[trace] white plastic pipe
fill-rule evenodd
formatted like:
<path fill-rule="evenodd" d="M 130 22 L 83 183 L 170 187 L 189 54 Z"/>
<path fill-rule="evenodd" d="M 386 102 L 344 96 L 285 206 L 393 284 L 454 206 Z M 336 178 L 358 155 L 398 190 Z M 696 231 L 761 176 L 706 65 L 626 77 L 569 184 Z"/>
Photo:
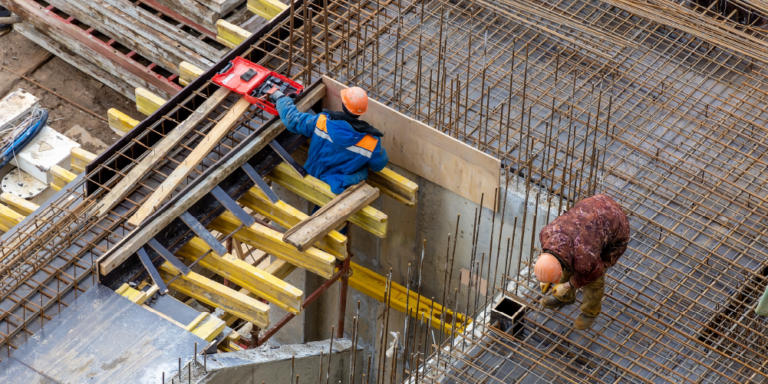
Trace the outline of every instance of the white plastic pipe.
<path fill-rule="evenodd" d="M 14 15 L 13 15 L 9 17 L 0 17 L 0 24 L 13 24 L 20 23 L 23 21 L 21 17 Z"/>

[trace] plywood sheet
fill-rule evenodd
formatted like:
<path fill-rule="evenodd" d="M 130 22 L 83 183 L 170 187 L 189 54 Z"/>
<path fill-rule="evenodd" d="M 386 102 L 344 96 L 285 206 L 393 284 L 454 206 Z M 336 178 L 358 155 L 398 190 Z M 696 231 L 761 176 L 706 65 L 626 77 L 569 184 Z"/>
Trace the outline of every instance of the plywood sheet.
<path fill-rule="evenodd" d="M 500 175 L 500 161 L 419 121 L 404 115 L 376 101 L 370 100 L 368 111 L 362 118 L 384 133 L 383 145 L 389 156 L 390 162 L 406 169 L 461 196 L 479 204 L 482 194 L 485 194 L 484 206 L 492 209 L 494 190 L 499 187 Z M 323 108 L 341 111 L 340 91 L 348 87 L 328 77 L 322 77 L 327 89 L 326 95 L 323 99 Z"/>

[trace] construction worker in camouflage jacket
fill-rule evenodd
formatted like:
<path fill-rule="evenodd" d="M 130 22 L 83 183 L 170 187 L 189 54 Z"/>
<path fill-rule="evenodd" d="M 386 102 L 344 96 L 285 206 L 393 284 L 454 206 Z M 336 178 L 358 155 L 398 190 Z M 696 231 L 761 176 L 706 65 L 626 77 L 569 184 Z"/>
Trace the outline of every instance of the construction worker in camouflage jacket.
<path fill-rule="evenodd" d="M 577 318 L 574 325 L 576 329 L 583 330 L 589 329 L 601 311 L 601 303 L 604 295 L 605 275 L 607 269 L 615 265 L 626 250 L 630 237 L 628 220 L 620 205 L 607 195 L 599 194 L 581 201 L 541 230 L 539 237 L 543 252 L 536 261 L 534 271 L 545 293 L 550 283 L 558 283 L 550 293 L 540 301 L 545 308 L 556 309 L 575 302 L 577 289 L 583 289 L 583 298 L 580 314 Z"/>

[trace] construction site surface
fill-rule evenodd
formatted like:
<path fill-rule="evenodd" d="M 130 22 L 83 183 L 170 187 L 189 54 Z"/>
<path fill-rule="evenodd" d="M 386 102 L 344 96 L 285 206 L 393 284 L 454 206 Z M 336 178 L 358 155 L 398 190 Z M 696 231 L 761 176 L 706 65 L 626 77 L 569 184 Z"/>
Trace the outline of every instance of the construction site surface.
<path fill-rule="evenodd" d="M 768 4 L 763 0 L 521 0 L 295 0 L 0 0 L 15 16 L 12 33 L 0 36 L 0 97 L 22 87 L 50 111 L 50 135 L 62 134 L 73 142 L 68 159 L 38 172 L 48 190 L 36 199 L 0 195 L 0 383 L 299 383 L 768 383 L 766 328 L 768 273 L 768 142 Z M 342 111 L 341 90 L 355 85 L 367 90 L 370 102 L 363 119 L 381 131 L 390 164 L 339 195 L 304 169 L 311 140 L 287 129 L 281 119 L 212 80 L 237 58 L 259 65 L 304 87 L 294 104 L 302 112 Z M 602 192 L 619 202 L 630 221 L 631 241 L 621 260 L 607 272 L 602 312 L 588 331 L 573 328 L 581 300 L 553 311 L 540 306 L 543 295 L 531 267 L 541 251 L 540 229 L 583 199 Z"/>

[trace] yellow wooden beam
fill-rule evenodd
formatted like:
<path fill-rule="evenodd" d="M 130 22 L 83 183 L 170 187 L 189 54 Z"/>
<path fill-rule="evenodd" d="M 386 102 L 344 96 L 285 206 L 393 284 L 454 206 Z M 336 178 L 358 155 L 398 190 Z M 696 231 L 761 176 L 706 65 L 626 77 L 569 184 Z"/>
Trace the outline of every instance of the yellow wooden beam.
<path fill-rule="evenodd" d="M 66 185 L 77 177 L 77 175 L 57 165 L 52 165 L 48 172 L 53 176 L 53 181 L 49 184 L 54 190 L 59 191 L 65 187 Z"/>
<path fill-rule="evenodd" d="M 302 291 L 254 266 L 249 264 L 230 254 L 221 255 L 211 252 L 200 261 L 199 265 L 229 280 L 266 300 L 291 313 L 298 314 L 302 311 L 301 305 L 304 295 Z M 211 249 L 209 245 L 198 237 L 194 237 L 177 252 L 177 253 L 192 262 Z"/>
<path fill-rule="evenodd" d="M 209 342 L 211 341 L 224 330 L 227 324 L 222 320 L 208 313 L 202 313 L 203 317 L 201 320 L 196 323 L 194 327 L 187 326 L 187 330 Z"/>
<path fill-rule="evenodd" d="M 96 159 L 97 155 L 96 155 L 81 148 L 77 147 L 71 149 L 71 168 L 74 172 L 79 173 L 84 172 L 86 166 Z"/>
<path fill-rule="evenodd" d="M 197 67 L 196 66 L 185 61 L 182 61 L 179 66 L 180 72 L 179 81 L 181 85 L 186 86 L 193 81 L 198 77 L 204 73 L 204 70 Z"/>
<path fill-rule="evenodd" d="M 246 39 L 251 36 L 251 32 L 248 31 L 228 22 L 223 19 L 220 19 L 216 22 L 217 32 L 216 40 L 230 48 L 234 48 L 244 41 Z"/>
<path fill-rule="evenodd" d="M 330 278 L 334 272 L 335 257 L 314 247 L 310 248 L 304 252 L 299 251 L 294 247 L 282 241 L 282 234 L 255 222 L 251 227 L 245 227 L 233 235 L 237 240 L 262 250 L 276 257 L 326 278 Z M 225 212 L 210 224 L 210 228 L 219 232 L 228 234 L 234 231 L 241 223 L 231 212 Z"/>
<path fill-rule="evenodd" d="M 296 269 L 296 266 L 284 260 L 278 259 L 271 263 L 264 271 L 282 280 L 286 278 L 292 272 Z M 230 313 L 226 313 L 222 318 L 223 322 L 224 320 L 228 326 L 231 326 L 238 318 Z M 255 297 L 255 295 L 244 288 L 241 288 L 240 293 L 253 297 Z"/>
<path fill-rule="evenodd" d="M 132 118 L 126 114 L 114 108 L 108 109 L 108 125 L 117 135 L 122 136 L 126 133 L 133 129 L 135 126 L 139 124 L 139 121 Z"/>
<path fill-rule="evenodd" d="M 352 271 L 349 281 L 349 285 L 355 289 L 381 302 L 385 299 L 386 284 L 387 278 L 357 264 L 352 262 L 350 267 Z M 414 318 L 420 319 L 423 313 L 425 318 L 429 318 L 432 308 L 432 300 L 422 296 L 419 300 L 419 295 L 413 291 L 407 292 L 405 287 L 393 282 L 391 283 L 392 291 L 390 304 L 392 308 L 404 313 L 406 312 L 406 301 L 408 301 L 408 307 L 409 311 Z M 440 304 L 435 303 L 433 315 L 430 320 L 431 325 L 435 328 L 440 329 L 442 317 L 444 309 Z M 446 316 L 443 330 L 447 333 L 451 332 L 454 315 L 453 311 L 445 309 Z M 463 314 L 456 314 L 456 331 L 461 333 L 468 323 L 468 319 Z"/>
<path fill-rule="evenodd" d="M 0 195 L 0 201 L 4 202 L 11 208 L 15 211 L 24 216 L 28 215 L 35 211 L 39 206 L 27 200 L 17 196 L 10 193 L 5 192 Z"/>
<path fill-rule="evenodd" d="M 290 6 L 277 0 L 248 0 L 247 3 L 248 10 L 267 20 L 271 20 L 281 12 Z"/>
<path fill-rule="evenodd" d="M 330 186 L 324 182 L 309 175 L 303 178 L 296 174 L 290 166 L 283 162 L 273 169 L 267 177 L 280 185 L 315 204 L 321 206 L 326 204 L 332 200 L 336 195 L 331 190 Z M 370 206 L 366 206 L 350 218 L 348 221 L 381 238 L 386 237 L 387 229 L 387 215 L 377 210 Z"/>
<path fill-rule="evenodd" d="M 369 172 L 367 182 L 372 186 L 379 188 L 381 193 L 389 196 L 401 203 L 407 206 L 415 206 L 417 202 L 418 188 L 418 184 L 410 180 L 388 168 L 384 168 L 381 172 Z"/>
<path fill-rule="evenodd" d="M 148 116 L 152 114 L 164 104 L 165 104 L 166 100 L 159 96 L 144 88 L 139 87 L 135 89 L 135 95 L 137 107 L 138 111 Z"/>
<path fill-rule="evenodd" d="M 189 272 L 186 276 L 182 275 L 170 284 L 170 288 L 212 306 L 220 308 L 260 327 L 265 328 L 269 326 L 269 306 L 253 298 L 249 297 L 223 285 L 201 276 L 194 272 Z M 161 277 L 166 283 L 179 273 L 173 266 L 166 262 L 160 266 L 159 270 Z"/>
<path fill-rule="evenodd" d="M 283 227 L 290 228 L 307 218 L 309 216 L 281 200 L 273 204 L 259 188 L 252 188 L 238 200 L 240 204 L 266 217 Z M 315 244 L 315 246 L 327 252 L 340 260 L 346 259 L 347 255 L 347 238 L 337 231 L 333 231 Z"/>

